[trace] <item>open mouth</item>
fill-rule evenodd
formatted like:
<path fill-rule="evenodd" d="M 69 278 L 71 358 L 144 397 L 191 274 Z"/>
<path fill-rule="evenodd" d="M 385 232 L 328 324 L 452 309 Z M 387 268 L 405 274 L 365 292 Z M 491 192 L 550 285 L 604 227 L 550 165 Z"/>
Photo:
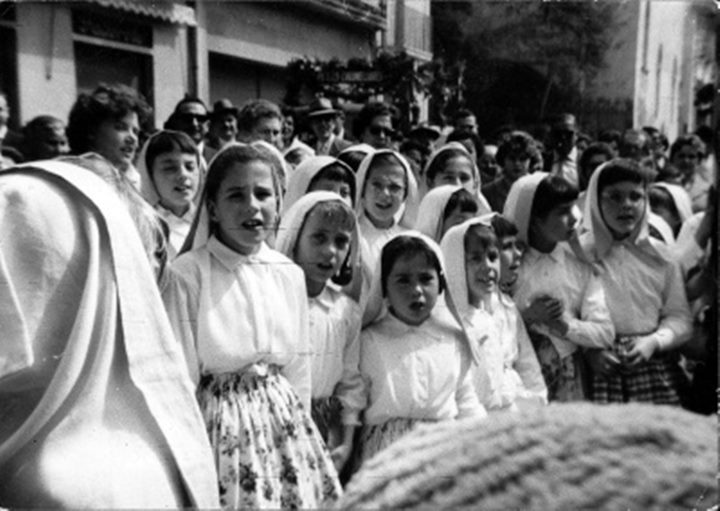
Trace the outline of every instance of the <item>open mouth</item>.
<path fill-rule="evenodd" d="M 411 311 L 416 312 L 421 312 L 425 310 L 425 302 L 416 301 L 411 303 L 410 302 L 409 308 Z"/>
<path fill-rule="evenodd" d="M 255 219 L 251 219 L 246 221 L 241 224 L 243 228 L 250 230 L 262 230 L 264 226 L 263 222 L 259 220 Z"/>
<path fill-rule="evenodd" d="M 376 203 L 375 206 L 377 209 L 382 210 L 388 210 L 392 207 L 392 203 L 384 204 L 382 204 Z"/>
<path fill-rule="evenodd" d="M 332 263 L 318 263 L 317 266 L 320 270 L 327 272 L 328 271 L 332 271 L 334 267 Z"/>

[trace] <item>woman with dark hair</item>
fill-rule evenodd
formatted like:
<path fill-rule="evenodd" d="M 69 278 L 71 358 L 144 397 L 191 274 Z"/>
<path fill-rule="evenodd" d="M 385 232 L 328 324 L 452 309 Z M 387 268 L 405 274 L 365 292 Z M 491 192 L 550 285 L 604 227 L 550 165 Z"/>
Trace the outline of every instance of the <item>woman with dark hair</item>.
<path fill-rule="evenodd" d="M 140 129 L 150 119 L 151 109 L 140 94 L 130 87 L 120 84 L 111 86 L 100 84 L 92 94 L 81 93 L 70 111 L 67 133 L 72 155 L 90 152 L 98 153 L 119 169 L 139 190 L 140 178 L 134 166 L 134 160 L 139 144 Z"/>

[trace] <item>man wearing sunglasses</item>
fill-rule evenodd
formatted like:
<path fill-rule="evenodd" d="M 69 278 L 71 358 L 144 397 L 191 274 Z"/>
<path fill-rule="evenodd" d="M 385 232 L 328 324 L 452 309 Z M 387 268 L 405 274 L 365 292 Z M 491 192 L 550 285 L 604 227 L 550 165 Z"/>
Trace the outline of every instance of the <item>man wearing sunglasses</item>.
<path fill-rule="evenodd" d="M 203 150 L 202 145 L 208 130 L 208 122 L 209 118 L 207 108 L 202 100 L 197 97 L 185 96 L 176 106 L 174 111 L 164 124 L 164 128 L 173 130 L 182 131 L 191 137 L 201 151 Z"/>
<path fill-rule="evenodd" d="M 359 113 L 354 125 L 354 133 L 360 142 L 368 144 L 377 149 L 393 147 L 396 132 L 393 128 L 393 109 L 390 105 L 380 102 L 368 102 Z"/>

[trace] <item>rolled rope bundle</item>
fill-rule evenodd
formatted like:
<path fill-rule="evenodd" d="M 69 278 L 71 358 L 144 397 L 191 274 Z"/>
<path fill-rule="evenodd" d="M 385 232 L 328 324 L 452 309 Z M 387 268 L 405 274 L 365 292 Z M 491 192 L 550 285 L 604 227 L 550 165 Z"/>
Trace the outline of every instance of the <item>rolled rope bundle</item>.
<path fill-rule="evenodd" d="M 531 414 L 506 413 L 483 420 L 470 419 L 421 426 L 367 462 L 349 483 L 344 496 L 338 504 L 341 509 L 398 509 L 402 508 L 455 509 L 464 507 L 476 509 L 608 509 L 612 510 L 683 509 L 709 509 L 718 503 L 718 436 L 716 418 L 697 415 L 677 408 L 644 404 L 610 405 L 601 406 L 584 403 L 551 405 Z"/>

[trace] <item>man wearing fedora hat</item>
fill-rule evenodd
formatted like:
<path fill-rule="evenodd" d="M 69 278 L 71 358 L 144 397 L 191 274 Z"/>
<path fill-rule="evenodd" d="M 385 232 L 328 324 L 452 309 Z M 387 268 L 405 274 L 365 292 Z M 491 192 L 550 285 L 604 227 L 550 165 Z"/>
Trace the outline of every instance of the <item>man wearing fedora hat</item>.
<path fill-rule="evenodd" d="M 236 140 L 238 129 L 237 118 L 238 110 L 229 99 L 223 98 L 214 103 L 212 112 L 209 114 L 210 123 L 206 146 L 204 152 L 204 157 L 208 161 L 221 149 L 227 144 Z"/>
<path fill-rule="evenodd" d="M 344 149 L 351 146 L 352 143 L 336 136 L 334 132 L 337 119 L 340 111 L 334 108 L 331 101 L 327 98 L 323 97 L 318 97 L 313 100 L 309 106 L 308 119 L 310 126 L 316 138 L 314 148 L 317 155 L 325 155 L 336 156 Z"/>

